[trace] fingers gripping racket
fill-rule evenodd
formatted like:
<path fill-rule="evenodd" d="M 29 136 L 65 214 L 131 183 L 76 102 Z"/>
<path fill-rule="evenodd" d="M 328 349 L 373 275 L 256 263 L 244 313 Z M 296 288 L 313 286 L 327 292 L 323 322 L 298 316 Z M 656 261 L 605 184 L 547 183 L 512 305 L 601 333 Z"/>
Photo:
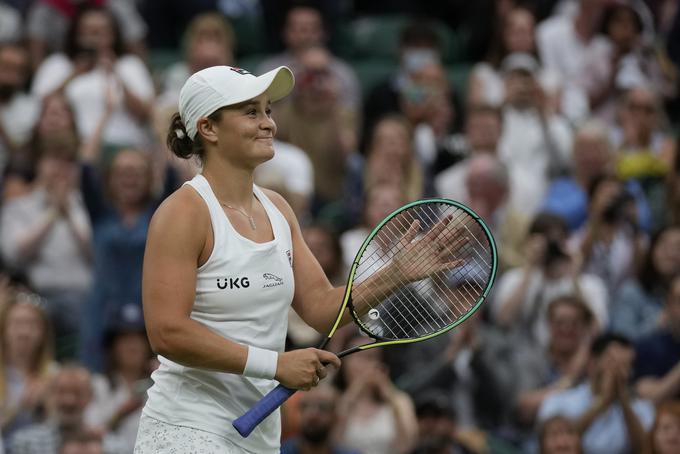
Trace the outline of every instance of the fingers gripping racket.
<path fill-rule="evenodd" d="M 493 238 L 488 228 L 477 214 L 462 204 L 446 199 L 429 199 L 410 203 L 390 214 L 371 232 L 362 245 L 351 267 L 342 304 L 333 327 L 319 348 L 323 349 L 339 327 L 346 309 L 353 320 L 374 342 L 354 347 L 338 354 L 337 357 L 376 347 L 421 341 L 443 334 L 466 320 L 482 305 L 494 282 L 497 266 L 497 253 Z M 269 415 L 297 391 L 278 385 L 243 415 L 234 421 L 233 426 L 245 438 Z"/>

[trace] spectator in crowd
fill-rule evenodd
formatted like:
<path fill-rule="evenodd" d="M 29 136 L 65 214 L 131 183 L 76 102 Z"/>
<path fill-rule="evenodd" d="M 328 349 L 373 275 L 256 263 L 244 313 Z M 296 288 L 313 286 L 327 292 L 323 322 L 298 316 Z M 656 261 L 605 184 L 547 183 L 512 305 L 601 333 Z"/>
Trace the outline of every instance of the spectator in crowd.
<path fill-rule="evenodd" d="M 588 114 L 590 102 L 583 80 L 591 73 L 587 62 L 598 61 L 606 61 L 610 55 L 608 42 L 600 33 L 601 24 L 604 16 L 608 0 L 578 0 L 574 14 L 557 14 L 541 23 L 537 28 L 536 39 L 537 46 L 542 63 L 546 69 L 559 76 L 560 84 L 574 96 L 578 98 L 578 102 L 583 105 L 582 112 Z"/>
<path fill-rule="evenodd" d="M 355 228 L 348 230 L 341 234 L 340 239 L 344 264 L 346 269 L 350 269 L 356 255 L 364 241 L 371 231 L 388 215 L 403 205 L 407 200 L 404 194 L 402 187 L 393 183 L 383 182 L 369 187 L 366 192 L 363 218 L 363 222 Z"/>
<path fill-rule="evenodd" d="M 45 422 L 33 424 L 17 432 L 10 441 L 9 450 L 10 454 L 58 454 L 62 441 L 67 436 L 76 432 L 89 429 L 84 420 L 84 413 L 92 398 L 91 376 L 89 370 L 76 365 L 64 365 L 57 372 L 49 386 L 47 399 L 49 415 Z M 123 454 L 120 443 L 116 438 L 110 435 L 104 435 L 104 454 Z"/>
<path fill-rule="evenodd" d="M 619 294 L 615 297 L 611 310 L 612 317 L 611 330 L 621 333 L 634 340 L 655 330 L 663 319 L 662 310 L 668 294 L 672 278 L 680 272 L 680 226 L 667 226 L 659 231 L 652 237 L 648 251 L 643 260 L 635 278 L 631 278 L 623 284 Z"/>
<path fill-rule="evenodd" d="M 341 200 L 347 171 L 347 161 L 357 148 L 357 120 L 354 114 L 342 106 L 339 79 L 330 71 L 331 55 L 322 47 L 313 47 L 304 51 L 299 57 L 299 63 L 296 75 L 296 86 L 291 99 L 278 107 L 274 114 L 278 127 L 278 139 L 295 145 L 307 152 L 312 162 L 314 174 L 315 200 L 311 213 L 316 214 L 324 205 Z"/>
<path fill-rule="evenodd" d="M 583 454 L 581 435 L 573 421 L 563 416 L 557 415 L 544 420 L 539 430 L 539 438 L 540 454 Z"/>
<path fill-rule="evenodd" d="M 592 342 L 597 331 L 594 327 L 593 314 L 587 305 L 577 296 L 567 295 L 555 298 L 548 306 L 547 315 L 549 330 L 549 343 L 545 349 L 533 344 L 520 341 L 514 350 L 514 366 L 517 388 L 515 411 L 518 425 L 524 428 L 533 426 L 540 405 L 548 396 L 579 384 L 584 375 Z"/>
<path fill-rule="evenodd" d="M 87 139 L 94 135 L 100 120 L 110 103 L 109 98 L 113 97 L 115 107 L 103 135 L 104 143 L 111 144 L 141 146 L 149 142 L 150 136 L 147 126 L 154 94 L 154 86 L 148 70 L 140 58 L 124 51 L 116 18 L 109 10 L 99 7 L 89 7 L 79 11 L 73 20 L 64 52 L 53 54 L 46 58 L 37 70 L 33 81 L 32 92 L 41 97 L 62 89 L 74 111 L 80 137 Z"/>
<path fill-rule="evenodd" d="M 339 446 L 333 440 L 333 432 L 337 425 L 339 392 L 333 387 L 329 385 L 323 385 L 299 394 L 298 405 L 300 416 L 300 432 L 298 436 L 283 443 L 281 449 L 281 454 L 319 454 L 323 453 L 336 454 L 359 454 L 359 451 L 346 449 Z"/>
<path fill-rule="evenodd" d="M 588 365 L 588 381 L 574 388 L 550 395 L 542 403 L 538 413 L 538 422 L 543 422 L 554 415 L 562 415 L 573 420 L 579 432 L 583 433 L 583 451 L 590 453 L 634 453 L 641 452 L 644 446 L 645 432 L 652 426 L 654 415 L 654 406 L 648 401 L 634 398 L 629 388 L 629 380 L 631 376 L 634 357 L 634 351 L 629 341 L 624 337 L 612 334 L 606 334 L 597 338 L 592 344 L 591 355 Z"/>
<path fill-rule="evenodd" d="M 489 55 L 485 61 L 475 64 L 470 75 L 468 95 L 468 105 L 473 106 L 479 104 L 484 104 L 500 108 L 505 98 L 505 90 L 501 68 L 501 63 L 509 54 L 516 53 L 535 54 L 535 18 L 531 11 L 522 7 L 515 7 L 505 17 L 501 18 L 500 30 L 495 31 L 498 41 L 492 44 Z"/>
<path fill-rule="evenodd" d="M 257 70 L 258 75 L 280 66 L 289 66 L 296 74 L 300 66 L 306 66 L 303 56 L 308 49 L 318 47 L 324 47 L 328 38 L 328 34 L 324 26 L 324 20 L 321 11 L 310 5 L 299 5 L 291 7 L 287 14 L 282 36 L 286 47 L 283 53 L 269 57 L 260 64 Z M 342 96 L 339 100 L 340 104 L 354 115 L 358 115 L 361 108 L 361 88 L 353 68 L 337 57 L 329 54 L 329 60 L 327 69 L 338 84 L 338 89 Z"/>
<path fill-rule="evenodd" d="M 103 454 L 103 441 L 101 436 L 93 431 L 82 431 L 66 435 L 60 446 L 59 454 Z"/>
<path fill-rule="evenodd" d="M 604 123 L 593 120 L 584 124 L 577 129 L 574 139 L 572 169 L 571 173 L 555 179 L 550 186 L 543 202 L 543 211 L 559 215 L 567 221 L 570 231 L 575 231 L 582 227 L 588 216 L 588 192 L 596 178 L 614 173 L 615 162 L 606 127 Z M 641 186 L 634 181 L 628 181 L 625 186 L 626 190 L 634 196 L 638 209 L 638 219 L 637 223 L 645 232 L 650 228 L 649 208 Z"/>
<path fill-rule="evenodd" d="M 66 0 L 62 1 L 46 0 L 35 0 L 26 17 L 26 34 L 29 42 L 32 66 L 35 71 L 48 55 L 54 52 L 63 52 L 68 45 L 70 27 L 77 17 L 80 10 L 93 6 L 105 6 L 121 25 L 121 39 L 127 51 L 141 55 L 145 53 L 146 46 L 144 40 L 147 29 L 146 24 L 137 10 L 135 2 L 130 0 Z"/>
<path fill-rule="evenodd" d="M 414 132 L 409 121 L 404 117 L 396 115 L 388 115 L 377 122 L 373 128 L 366 152 L 365 170 L 363 177 L 363 185 L 366 191 L 376 185 L 387 184 L 402 188 L 408 201 L 416 200 L 422 197 L 425 189 L 425 174 L 413 146 Z"/>
<path fill-rule="evenodd" d="M 605 39 L 602 54 L 594 53 L 588 55 L 584 68 L 585 72 L 580 76 L 581 82 L 588 95 L 593 114 L 605 121 L 612 122 L 616 115 L 616 100 L 622 91 L 638 86 L 652 85 L 661 88 L 664 82 L 655 51 L 652 47 L 651 15 L 644 2 L 623 0 L 613 0 L 607 7 L 604 14 L 602 28 Z"/>
<path fill-rule="evenodd" d="M 171 115 L 175 111 L 179 100 L 179 93 L 184 83 L 191 74 L 211 66 L 224 65 L 232 66 L 234 61 L 235 39 L 233 28 L 224 16 L 215 12 L 207 12 L 198 15 L 192 19 L 186 29 L 183 46 L 184 50 L 184 60 L 171 65 L 164 73 L 162 92 L 156 101 L 156 107 L 165 110 L 172 109 Z"/>
<path fill-rule="evenodd" d="M 359 354 L 351 355 L 346 358 L 338 376 L 343 393 L 338 404 L 339 419 L 337 425 L 338 440 L 345 446 L 358 450 L 364 454 L 396 454 L 409 453 L 414 446 L 417 438 L 417 422 L 413 403 L 408 395 L 396 388 L 390 379 L 389 374 L 382 359 L 381 349 L 369 349 Z M 350 339 L 343 349 L 352 347 L 365 343 L 365 339 L 359 335 Z"/>
<path fill-rule="evenodd" d="M 435 391 L 445 396 L 451 409 L 455 414 L 456 425 L 463 431 L 486 431 L 490 433 L 498 429 L 507 427 L 510 416 L 510 396 L 513 390 L 512 364 L 513 348 L 496 328 L 482 320 L 479 310 L 474 316 L 455 328 L 450 333 L 422 343 L 416 343 L 385 351 L 391 373 L 395 378 L 395 382 L 399 388 L 409 393 L 415 400 L 431 391 Z M 465 286 L 451 283 L 451 287 L 444 291 L 458 293 L 454 298 L 461 298 L 460 293 L 470 292 Z"/>
<path fill-rule="evenodd" d="M 452 92 L 447 77 L 445 68 L 440 62 L 434 61 L 424 63 L 417 68 L 413 68 L 404 82 L 399 93 L 399 106 L 400 110 L 413 126 L 413 143 L 416 156 L 420 164 L 425 170 L 429 181 L 434 173 L 439 170 L 434 167 L 437 162 L 444 159 L 439 157 L 448 153 L 446 146 L 449 139 L 455 116 L 454 104 L 452 100 Z"/>
<path fill-rule="evenodd" d="M 434 180 L 434 188 L 437 195 L 463 202 L 469 198 L 465 187 L 465 177 L 471 158 L 478 154 L 488 153 L 495 156 L 502 131 L 502 119 L 500 110 L 487 104 L 470 104 L 467 110 L 465 122 L 463 142 L 460 146 L 462 159 L 439 173 Z"/>
<path fill-rule="evenodd" d="M 677 274 L 670 282 L 670 288 L 663 309 L 659 325 L 654 331 L 638 340 L 636 347 L 635 375 L 637 379 L 636 388 L 639 395 L 656 403 L 671 399 L 680 399 L 680 274 Z"/>
<path fill-rule="evenodd" d="M 517 330 L 542 346 L 547 345 L 548 331 L 546 316 L 548 304 L 558 296 L 577 293 L 593 313 L 596 326 L 601 329 L 607 326 L 608 318 L 608 297 L 606 288 L 602 280 L 597 276 L 581 273 L 574 267 L 574 259 L 567 251 L 566 245 L 567 235 L 566 223 L 561 218 L 547 214 L 539 214 L 530 226 L 525 248 L 526 261 L 523 266 L 511 269 L 502 275 L 496 286 L 491 308 L 492 319 L 502 328 L 508 330 Z"/>
<path fill-rule="evenodd" d="M 676 400 L 662 402 L 657 408 L 655 421 L 653 426 L 649 433 L 649 442 L 645 454 L 672 454 L 680 451 L 680 401 Z"/>
<path fill-rule="evenodd" d="M 5 171 L 5 177 L 3 183 L 3 199 L 5 203 L 19 196 L 27 195 L 32 191 L 36 176 L 38 159 L 43 155 L 53 153 L 74 154 L 78 153 L 79 141 L 74 116 L 66 98 L 62 94 L 56 93 L 43 99 L 42 108 L 30 139 L 20 151 L 13 154 Z"/>
<path fill-rule="evenodd" d="M 671 170 L 667 175 L 666 182 L 666 215 L 664 218 L 664 225 L 680 225 L 680 148 L 678 148 L 678 141 L 676 138 L 676 150 L 678 150 L 675 154 L 673 166 Z"/>
<path fill-rule="evenodd" d="M 611 130 L 612 145 L 617 152 L 617 175 L 625 181 L 636 180 L 641 184 L 650 203 L 652 211 L 652 228 L 659 228 L 665 219 L 665 198 L 663 193 L 665 177 L 674 164 L 675 143 L 670 134 L 664 130 L 660 100 L 655 90 L 650 87 L 636 87 L 625 92 L 621 98 L 619 109 L 619 121 Z"/>
<path fill-rule="evenodd" d="M 116 319 L 110 326 L 104 336 L 104 348 L 106 359 L 104 375 L 93 375 L 93 400 L 86 412 L 85 418 L 88 423 L 103 431 L 115 434 L 125 447 L 126 452 L 133 452 L 146 391 L 150 385 L 150 360 L 152 353 L 146 335 L 142 314 L 135 306 L 126 306 L 117 314 Z"/>
<path fill-rule="evenodd" d="M 424 20 L 413 20 L 401 30 L 399 38 L 399 67 L 397 71 L 371 89 L 364 103 L 364 120 L 363 137 L 367 137 L 377 121 L 388 113 L 401 112 L 399 102 L 401 94 L 405 89 L 412 73 L 427 65 L 441 63 L 441 45 L 440 38 L 434 30 L 431 22 Z"/>
<path fill-rule="evenodd" d="M 100 160 L 97 144 L 89 144 L 82 155 L 81 189 L 92 224 L 94 248 L 94 266 L 93 289 L 87 301 L 81 327 L 82 331 L 81 356 L 86 365 L 96 371 L 100 371 L 104 365 L 101 350 L 102 337 L 107 328 L 107 321 L 115 320 L 115 315 L 127 305 L 141 309 L 141 272 L 147 232 L 151 217 L 160 202 L 178 186 L 176 171 L 166 164 L 161 195 L 154 193 L 151 157 L 142 152 L 125 148 L 116 154 L 104 174 L 100 173 L 94 164 Z"/>
<path fill-rule="evenodd" d="M 437 392 L 426 392 L 416 400 L 416 413 L 418 421 L 418 441 L 416 447 L 410 454 L 467 454 L 475 452 L 465 447 L 465 442 L 459 439 L 465 438 L 466 433 L 461 434 L 457 426 L 456 415 L 447 396 Z"/>
<path fill-rule="evenodd" d="M 307 153 L 297 146 L 274 139 L 275 154 L 273 158 L 257 167 L 255 171 L 255 180 L 257 184 L 280 193 L 286 199 L 293 209 L 298 219 L 307 219 L 311 216 L 309 212 L 314 194 L 314 169 L 311 161 Z"/>
<path fill-rule="evenodd" d="M 17 44 L 9 44 L 0 42 L 0 175 L 4 170 L 10 158 L 14 155 L 29 141 L 31 132 L 38 118 L 40 107 L 36 99 L 23 91 L 29 76 L 29 64 L 27 52 L 23 47 Z"/>
<path fill-rule="evenodd" d="M 534 57 L 527 54 L 516 53 L 508 56 L 502 63 L 505 87 L 505 103 L 503 109 L 503 130 L 498 149 L 499 158 L 508 166 L 513 187 L 511 204 L 526 215 L 533 216 L 538 210 L 546 192 L 551 179 L 570 169 L 571 161 L 572 133 L 565 119 L 551 111 L 548 105 L 546 96 L 537 79 L 539 67 Z"/>
<path fill-rule="evenodd" d="M 36 181 L 29 194 L 15 199 L 3 207 L 1 221 L 2 236 L 0 243 L 3 256 L 8 263 L 28 276 L 30 286 L 46 299 L 48 312 L 54 324 L 57 337 L 60 341 L 69 342 L 59 357 L 75 355 L 74 347 L 78 334 L 84 300 L 89 291 L 92 280 L 92 235 L 90 223 L 82 196 L 78 190 L 78 166 L 76 162 L 76 150 L 72 148 L 56 149 L 46 149 L 37 164 Z"/>
<path fill-rule="evenodd" d="M 502 270 L 521 265 L 523 261 L 522 244 L 526 235 L 530 219 L 509 203 L 512 187 L 509 178 L 507 167 L 496 158 L 488 154 L 482 154 L 471 158 L 465 177 L 465 190 L 468 199 L 459 200 L 466 204 L 482 217 L 490 228 L 499 246 L 499 262 Z"/>
<path fill-rule="evenodd" d="M 633 275 L 635 267 L 640 261 L 645 249 L 647 239 L 638 226 L 637 206 L 634 197 L 627 192 L 622 182 L 614 176 L 601 176 L 592 181 L 589 190 L 589 215 L 584 227 L 573 235 L 570 241 L 583 271 L 600 277 L 607 287 L 609 295 L 616 295 L 625 281 Z"/>
<path fill-rule="evenodd" d="M 51 326 L 46 312 L 40 304 L 40 300 L 36 295 L 22 292 L 14 294 L 10 300 L 0 307 L 0 361 L 2 372 L 0 376 L 0 427 L 3 438 L 7 443 L 15 431 L 38 421 L 44 412 L 45 396 L 48 383 L 56 365 L 53 359 L 53 340 Z"/>

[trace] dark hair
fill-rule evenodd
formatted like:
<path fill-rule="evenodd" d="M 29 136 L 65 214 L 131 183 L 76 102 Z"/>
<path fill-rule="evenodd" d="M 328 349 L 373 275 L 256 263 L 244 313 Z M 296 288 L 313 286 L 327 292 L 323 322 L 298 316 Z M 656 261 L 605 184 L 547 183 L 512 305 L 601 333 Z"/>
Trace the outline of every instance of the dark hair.
<path fill-rule="evenodd" d="M 632 13 L 637 33 L 640 34 L 644 32 L 644 23 L 639 13 L 632 5 L 619 3 L 609 6 L 604 13 L 601 22 L 601 34 L 606 35 L 608 34 L 608 30 L 615 16 L 622 11 L 626 10 Z"/>
<path fill-rule="evenodd" d="M 638 274 L 638 281 L 641 287 L 649 294 L 655 294 L 660 291 L 665 291 L 667 283 L 659 272 L 654 262 L 654 252 L 659 242 L 664 235 L 672 231 L 680 230 L 680 225 L 669 225 L 663 227 L 653 234 L 648 248 L 647 253 L 642 261 Z"/>
<path fill-rule="evenodd" d="M 547 312 L 548 319 L 551 319 L 557 307 L 561 305 L 565 305 L 573 307 L 581 311 L 584 322 L 589 325 L 591 324 L 594 318 L 593 312 L 590 308 L 579 295 L 565 295 L 559 296 L 550 301 L 548 305 Z"/>
<path fill-rule="evenodd" d="M 78 35 L 81 22 L 86 15 L 93 12 L 97 12 L 105 15 L 108 19 L 114 36 L 113 45 L 113 51 L 116 56 L 121 56 L 124 52 L 124 47 L 122 35 L 117 19 L 111 11 L 104 7 L 91 5 L 87 5 L 79 8 L 69 27 L 66 37 L 64 49 L 67 56 L 72 59 L 85 50 L 78 43 Z"/>
<path fill-rule="evenodd" d="M 608 332 L 600 335 L 595 339 L 591 345 L 591 353 L 593 357 L 599 357 L 607 348 L 611 344 L 616 343 L 626 347 L 632 348 L 632 344 L 630 340 L 623 335 L 616 333 L 612 332 Z"/>
<path fill-rule="evenodd" d="M 554 229 L 558 229 L 566 236 L 568 233 L 568 226 L 564 218 L 556 214 L 545 212 L 541 212 L 535 216 L 530 226 L 529 231 L 530 234 L 540 234 L 547 235 Z"/>
<path fill-rule="evenodd" d="M 179 158 L 186 159 L 196 156 L 202 161 L 205 153 L 205 149 L 199 134 L 197 133 L 194 141 L 190 138 L 187 132 L 186 127 L 180 116 L 179 112 L 176 112 L 171 119 L 167 135 L 166 142 L 168 149 Z M 221 117 L 221 108 L 206 117 L 213 121 L 219 121 Z"/>
<path fill-rule="evenodd" d="M 401 31 L 399 39 L 399 44 L 400 48 L 411 46 L 416 47 L 429 47 L 441 51 L 442 43 L 439 35 L 435 30 L 435 26 L 433 22 L 426 19 L 420 18 L 412 21 L 404 27 Z"/>

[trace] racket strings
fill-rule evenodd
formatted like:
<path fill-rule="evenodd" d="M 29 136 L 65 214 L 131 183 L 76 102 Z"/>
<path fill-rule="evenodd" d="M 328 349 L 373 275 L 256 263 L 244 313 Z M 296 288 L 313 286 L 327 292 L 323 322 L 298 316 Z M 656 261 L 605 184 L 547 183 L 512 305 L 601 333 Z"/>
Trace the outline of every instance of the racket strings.
<path fill-rule="evenodd" d="M 396 282 L 389 273 L 377 274 L 392 291 L 389 295 L 376 294 L 365 288 L 367 299 L 372 302 L 367 313 L 359 318 L 361 324 L 372 334 L 380 337 L 399 339 L 422 336 L 434 333 L 459 321 L 474 309 L 484 293 L 493 265 L 489 242 L 477 221 L 464 210 L 448 204 L 424 204 L 415 206 L 399 214 L 383 225 L 360 258 L 354 283 L 357 285 L 374 275 L 392 261 L 405 245 L 401 244 L 401 239 L 416 219 L 421 223 L 421 231 L 416 240 L 428 239 L 422 247 L 431 248 L 438 244 L 446 252 L 443 258 L 436 254 L 414 254 L 415 260 L 406 263 L 410 270 L 424 270 L 425 278 L 410 282 Z M 443 263 L 461 259 L 462 263 L 454 265 L 449 270 L 439 271 Z M 426 238 L 433 228 L 442 229 L 432 238 Z"/>

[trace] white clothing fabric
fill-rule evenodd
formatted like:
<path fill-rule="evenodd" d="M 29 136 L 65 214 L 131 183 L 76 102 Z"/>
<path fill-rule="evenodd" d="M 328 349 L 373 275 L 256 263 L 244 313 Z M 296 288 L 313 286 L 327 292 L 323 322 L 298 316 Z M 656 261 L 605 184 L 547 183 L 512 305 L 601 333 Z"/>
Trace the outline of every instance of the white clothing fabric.
<path fill-rule="evenodd" d="M 92 427 L 106 427 L 121 407 L 134 397 L 133 394 L 120 377 L 115 377 L 113 385 L 110 382 L 108 378 L 98 374 L 92 376 L 93 399 L 86 409 L 84 418 L 87 424 Z M 124 446 L 126 452 L 132 452 L 136 441 L 142 410 L 143 409 L 139 408 L 122 419 L 113 433 L 120 441 Z"/>
<path fill-rule="evenodd" d="M 467 203 L 469 196 L 466 185 L 466 177 L 469 166 L 469 159 L 466 159 L 451 166 L 437 174 L 434 180 L 434 186 L 438 196 L 451 199 L 463 203 Z"/>
<path fill-rule="evenodd" d="M 495 69 L 487 62 L 482 62 L 474 65 L 471 76 L 481 81 L 484 87 L 483 93 L 484 95 L 484 103 L 497 107 L 502 105 L 505 97 L 505 91 L 504 82 L 500 72 Z"/>
<path fill-rule="evenodd" d="M 273 182 L 278 181 L 282 182 L 286 190 L 292 193 L 308 197 L 312 196 L 314 188 L 314 173 L 311 161 L 308 155 L 301 148 L 286 142 L 274 140 L 275 155 L 272 159 L 259 165 L 256 169 L 255 174 L 255 182 L 266 181 Z M 257 183 L 265 186 L 267 184 Z"/>
<path fill-rule="evenodd" d="M 45 214 L 48 204 L 46 190 L 36 189 L 30 193 L 14 200 L 3 207 L 0 222 L 0 245 L 4 259 L 15 268 L 25 271 L 32 286 L 41 294 L 59 293 L 64 291 L 77 292 L 84 292 L 89 289 L 92 279 L 91 264 L 81 251 L 76 238 L 68 222 L 62 217 L 56 220 L 43 241 L 36 257 L 26 262 L 18 253 L 19 238 L 26 234 L 28 228 L 35 225 Z M 73 193 L 69 201 L 72 221 L 81 232 L 91 235 L 90 221 L 80 193 Z"/>
<path fill-rule="evenodd" d="M 294 293 L 293 258 L 291 231 L 286 219 L 259 187 L 254 186 L 254 193 L 266 210 L 274 233 L 274 240 L 264 243 L 256 243 L 240 235 L 231 224 L 205 178 L 199 174 L 187 183 L 200 194 L 209 208 L 214 239 L 213 250 L 206 263 L 197 269 L 196 299 L 190 317 L 223 337 L 238 343 L 280 352 L 284 351 L 287 328 L 287 317 Z M 237 441 L 243 452 L 256 454 L 279 453 L 281 422 L 278 410 L 263 421 L 248 438 L 242 438 L 230 424 L 276 386 L 276 381 L 183 366 L 159 355 L 160 366 L 152 375 L 154 385 L 150 388 L 144 414 L 169 424 L 204 430 Z"/>
<path fill-rule="evenodd" d="M 594 420 L 583 436 L 583 454 L 625 454 L 630 453 L 627 431 L 622 409 L 619 405 L 612 405 L 607 410 Z M 562 415 L 571 419 L 575 419 L 585 414 L 595 399 L 588 382 L 577 387 L 557 393 L 549 394 L 543 401 L 538 412 L 538 422 L 544 421 L 554 415 Z M 634 399 L 632 403 L 633 411 L 646 432 L 652 428 L 655 412 L 653 404 L 646 400 Z"/>
<path fill-rule="evenodd" d="M 29 141 L 35 125 L 40 115 L 41 106 L 38 100 L 29 94 L 19 93 L 13 96 L 6 104 L 0 104 L 0 126 L 14 146 L 23 146 Z M 5 145 L 4 141 L 0 140 L 0 174 L 8 162 L 8 150 Z M 2 29 L 2 24 L 0 24 L 0 29 Z"/>
<path fill-rule="evenodd" d="M 533 216 L 539 209 L 544 199 L 549 183 L 548 170 L 551 157 L 548 142 L 538 115 L 534 110 L 520 110 L 508 107 L 503 110 L 503 132 L 500 139 L 498 149 L 498 157 L 507 166 L 511 182 L 510 205 L 524 215 Z M 547 127 L 555 152 L 556 158 L 562 166 L 566 166 L 570 163 L 573 137 L 568 124 L 562 117 L 552 116 L 546 120 Z"/>
<path fill-rule="evenodd" d="M 518 321 L 513 325 L 521 329 L 529 330 L 530 334 L 543 346 L 548 345 L 549 331 L 547 320 L 547 310 L 549 303 L 559 296 L 580 293 L 585 303 L 591 310 L 598 325 L 602 328 L 606 328 L 609 319 L 608 308 L 608 293 L 605 285 L 599 277 L 589 274 L 581 274 L 577 279 L 578 289 L 575 287 L 573 279 L 568 277 L 557 280 L 547 281 L 541 271 L 534 271 L 531 275 L 525 298 L 520 309 Z M 497 320 L 500 311 L 509 301 L 510 297 L 517 289 L 521 282 L 524 270 L 520 268 L 514 268 L 505 272 L 497 283 L 492 301 L 491 310 L 492 317 Z"/>
<path fill-rule="evenodd" d="M 20 13 L 14 8 L 8 5 L 0 3 L 0 43 L 18 42 L 21 37 L 22 33 L 22 21 Z M 0 443 L 0 448 L 2 447 Z"/>
<path fill-rule="evenodd" d="M 194 428 L 171 425 L 145 415 L 141 418 L 137 441 L 134 448 L 134 454 L 235 454 L 243 452 L 227 440 L 215 434 Z"/>
<path fill-rule="evenodd" d="M 361 246 L 371 231 L 370 229 L 363 227 L 357 227 L 341 234 L 340 238 L 340 242 L 343 258 L 343 262 L 346 268 L 350 269 L 355 258 Z"/>
<path fill-rule="evenodd" d="M 113 84 L 117 103 L 111 115 L 103 134 L 103 142 L 107 143 L 143 147 L 150 142 L 150 133 L 146 126 L 130 113 L 124 104 L 122 83 L 135 96 L 146 102 L 152 102 L 155 96 L 153 81 L 149 72 L 143 61 L 134 55 L 125 55 L 118 58 L 114 65 L 113 74 L 108 74 L 102 67 L 96 67 L 90 71 L 76 77 L 66 86 L 65 93 L 74 112 L 77 128 L 81 138 L 87 139 L 94 133 L 105 111 L 108 84 Z M 73 64 L 65 54 L 54 54 L 43 61 L 36 73 L 31 91 L 39 97 L 43 97 L 58 88 L 73 72 Z"/>
<path fill-rule="evenodd" d="M 397 425 L 392 408 L 388 405 L 384 404 L 369 418 L 349 418 L 346 429 L 342 437 L 342 445 L 347 448 L 356 450 L 364 454 L 392 454 L 395 448 L 394 443 L 397 436 L 396 429 Z"/>

